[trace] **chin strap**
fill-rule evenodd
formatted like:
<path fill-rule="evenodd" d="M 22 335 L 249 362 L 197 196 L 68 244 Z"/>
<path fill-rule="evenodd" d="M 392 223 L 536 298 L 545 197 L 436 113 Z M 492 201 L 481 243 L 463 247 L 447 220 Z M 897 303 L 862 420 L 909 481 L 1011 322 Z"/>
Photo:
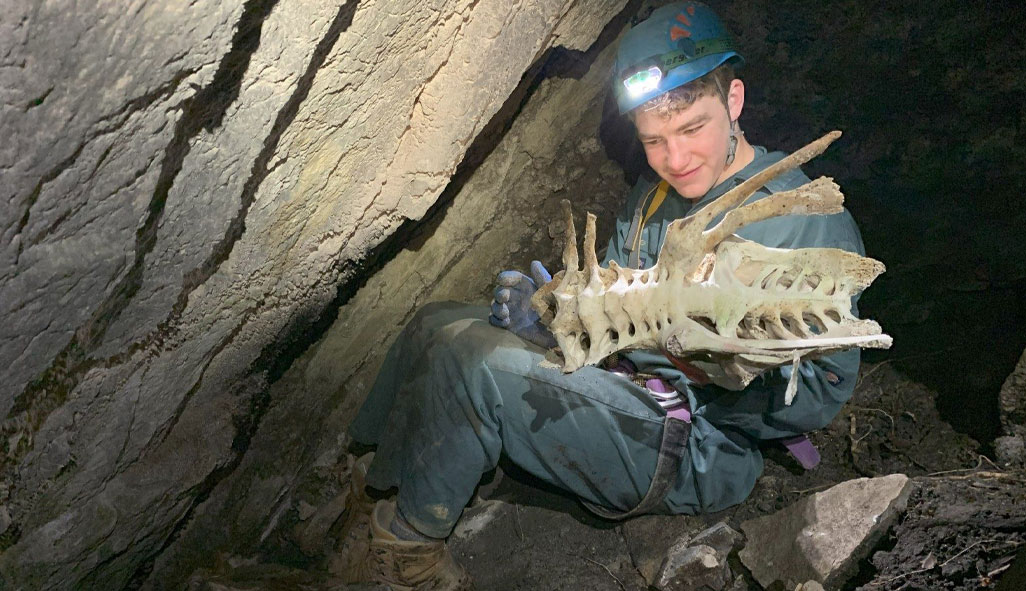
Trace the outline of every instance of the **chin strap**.
<path fill-rule="evenodd" d="M 743 131 L 739 130 L 737 118 L 731 122 L 728 151 L 726 158 L 726 165 L 729 166 L 734 162 L 739 141 L 739 137 L 744 135 Z"/>

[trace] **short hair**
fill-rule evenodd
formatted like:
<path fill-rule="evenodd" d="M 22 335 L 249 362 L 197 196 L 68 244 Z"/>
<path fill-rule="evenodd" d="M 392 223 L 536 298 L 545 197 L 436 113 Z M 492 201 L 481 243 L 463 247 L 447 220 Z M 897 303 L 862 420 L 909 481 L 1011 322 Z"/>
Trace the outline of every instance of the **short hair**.
<path fill-rule="evenodd" d="M 730 84 L 736 77 L 731 62 L 725 62 L 706 74 L 681 86 L 677 87 L 655 97 L 629 112 L 629 116 L 634 122 L 639 111 L 653 111 L 662 118 L 666 119 L 690 107 L 695 101 L 704 96 L 718 96 L 726 107 Z"/>

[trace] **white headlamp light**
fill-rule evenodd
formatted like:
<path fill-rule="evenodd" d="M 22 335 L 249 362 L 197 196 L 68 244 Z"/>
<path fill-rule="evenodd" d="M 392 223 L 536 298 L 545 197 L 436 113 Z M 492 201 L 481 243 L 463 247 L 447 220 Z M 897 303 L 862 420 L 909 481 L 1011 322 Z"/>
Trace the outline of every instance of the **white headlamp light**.
<path fill-rule="evenodd" d="M 622 81 L 630 96 L 635 97 L 657 89 L 662 77 L 662 73 L 659 67 L 655 66 L 651 66 L 646 69 L 641 70 L 634 73 Z"/>

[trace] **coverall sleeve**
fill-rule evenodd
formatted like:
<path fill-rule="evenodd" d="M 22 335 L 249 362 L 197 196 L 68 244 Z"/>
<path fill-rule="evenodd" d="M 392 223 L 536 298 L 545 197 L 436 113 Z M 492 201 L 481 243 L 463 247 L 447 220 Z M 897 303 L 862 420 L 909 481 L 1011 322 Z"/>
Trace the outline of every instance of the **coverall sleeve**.
<path fill-rule="evenodd" d="M 714 386 L 692 387 L 691 391 L 695 397 L 696 414 L 717 425 L 730 425 L 752 437 L 760 439 L 773 439 L 793 436 L 824 427 L 833 419 L 853 393 L 859 366 L 860 350 L 852 349 L 814 360 L 801 362 L 799 368 L 798 391 L 790 407 L 784 403 L 786 387 L 791 374 L 790 366 L 770 370 L 754 380 L 742 391 L 731 391 Z M 740 232 L 744 237 L 774 247 L 797 248 L 813 246 L 839 248 L 864 255 L 861 238 L 850 214 L 845 212 L 832 216 L 785 216 L 754 224 Z M 857 313 L 855 301 L 853 297 L 852 310 Z"/>
<path fill-rule="evenodd" d="M 786 386 L 791 372 L 790 367 L 771 370 L 740 391 L 731 391 L 713 386 L 693 388 L 698 408 L 695 414 L 717 425 L 729 425 L 757 439 L 772 439 L 793 436 L 825 427 L 836 415 L 852 394 L 858 371 L 860 351 L 853 349 L 812 361 L 803 361 L 799 366 L 798 392 L 790 406 L 784 404 Z"/>

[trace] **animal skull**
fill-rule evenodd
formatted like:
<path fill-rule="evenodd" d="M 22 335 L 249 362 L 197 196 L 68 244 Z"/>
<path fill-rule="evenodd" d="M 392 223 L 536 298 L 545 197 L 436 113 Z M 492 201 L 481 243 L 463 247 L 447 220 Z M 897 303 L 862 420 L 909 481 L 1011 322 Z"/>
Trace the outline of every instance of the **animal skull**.
<path fill-rule="evenodd" d="M 553 334 L 562 353 L 564 373 L 596 363 L 614 352 L 631 349 L 657 349 L 704 371 L 713 383 L 731 389 L 741 389 L 764 370 L 854 347 L 888 348 L 892 342 L 875 321 L 856 319 L 851 312 L 851 297 L 866 288 L 885 268 L 879 261 L 832 248 L 775 249 L 734 236 L 736 229 L 764 219 L 789 214 L 830 214 L 842 211 L 843 195 L 832 179 L 822 177 L 790 191 L 776 193 L 751 204 L 738 207 L 770 179 L 819 155 L 841 132 L 834 131 L 776 163 L 692 215 L 670 223 L 657 263 L 648 269 L 623 268 L 611 260 L 607 269 L 599 266 L 595 249 L 595 216 L 588 213 L 584 244 L 584 270 L 579 269 L 575 230 L 568 200 L 562 202 L 568 226 L 563 261 L 565 268 L 533 295 L 532 305 Z M 788 389 L 788 404 L 796 391 L 795 371 Z M 721 222 L 706 229 L 721 212 L 727 212 Z"/>

